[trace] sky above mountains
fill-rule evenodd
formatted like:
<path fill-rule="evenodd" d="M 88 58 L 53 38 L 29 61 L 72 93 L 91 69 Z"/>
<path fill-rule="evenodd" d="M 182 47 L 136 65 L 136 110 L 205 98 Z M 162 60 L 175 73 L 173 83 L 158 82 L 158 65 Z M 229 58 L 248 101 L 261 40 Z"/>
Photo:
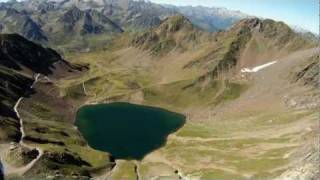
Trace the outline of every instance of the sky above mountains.
<path fill-rule="evenodd" d="M 227 8 L 231 10 L 238 10 L 242 12 L 247 14 L 265 18 L 270 18 L 275 20 L 282 21 L 290 25 L 294 25 L 310 31 L 314 33 L 319 34 L 319 4 L 318 0 L 173 0 L 150 0 L 153 2 L 163 4 L 171 4 L 181 6 L 185 6 L 189 5 L 194 6 L 200 5 L 210 7 L 223 7 Z"/>

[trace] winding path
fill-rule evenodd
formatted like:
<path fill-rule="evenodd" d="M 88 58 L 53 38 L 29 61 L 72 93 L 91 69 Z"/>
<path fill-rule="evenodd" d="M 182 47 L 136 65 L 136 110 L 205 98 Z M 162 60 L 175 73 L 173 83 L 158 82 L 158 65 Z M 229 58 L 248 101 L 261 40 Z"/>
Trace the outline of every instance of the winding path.
<path fill-rule="evenodd" d="M 37 157 L 28 164 L 26 166 L 19 168 L 13 168 L 9 171 L 7 172 L 3 172 L 7 175 L 14 174 L 22 175 L 25 173 L 34 166 L 35 163 L 41 158 L 43 154 L 43 150 L 37 147 L 32 147 L 27 144 L 24 143 L 23 140 L 25 137 L 26 136 L 25 133 L 23 125 L 23 121 L 19 114 L 18 109 L 19 105 L 23 99 L 23 97 L 20 97 L 16 103 L 14 107 L 14 110 L 20 122 L 20 126 L 21 138 L 19 142 L 20 145 L 30 149 L 34 149 L 35 148 L 38 152 L 38 153 Z M 29 87 L 32 89 L 33 89 L 34 85 L 38 82 L 40 75 L 39 73 L 35 75 L 33 84 Z M 4 169 L 5 171 L 5 168 Z"/>

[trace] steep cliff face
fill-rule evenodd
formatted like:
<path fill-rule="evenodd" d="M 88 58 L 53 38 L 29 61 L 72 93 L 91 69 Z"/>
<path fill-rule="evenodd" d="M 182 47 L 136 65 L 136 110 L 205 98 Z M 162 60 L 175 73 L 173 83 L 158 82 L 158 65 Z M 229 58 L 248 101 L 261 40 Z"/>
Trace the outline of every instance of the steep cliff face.
<path fill-rule="evenodd" d="M 12 34 L 0 34 L 0 60 L 1 58 L 0 67 L 0 94 L 1 99 L 0 104 L 0 126 L 1 128 L 0 141 L 15 141 L 20 137 L 19 124 L 16 114 L 13 110 L 14 105 L 20 97 L 27 96 L 32 92 L 30 87 L 34 80 L 33 75 L 37 73 L 41 73 L 47 75 L 52 73 L 53 63 L 60 61 L 62 61 L 61 57 L 51 49 L 45 49 L 40 46 L 29 41 L 18 35 Z"/>
<path fill-rule="evenodd" d="M 0 63 L 3 66 L 17 71 L 21 70 L 30 71 L 47 75 L 47 74 L 52 73 L 53 64 L 58 61 L 62 59 L 56 52 L 51 49 L 47 48 L 43 48 L 37 44 L 33 43 L 18 35 L 12 34 L 2 34 L 0 37 L 0 44 L 1 48 L 0 52 L 2 60 Z"/>
<path fill-rule="evenodd" d="M 0 101 L 0 138 L 0 142 L 9 141 L 18 141 L 21 134 L 19 130 L 20 125 L 15 112 L 14 112 L 13 108 L 17 100 L 22 96 L 26 95 L 30 90 L 30 86 L 32 83 L 32 78 L 24 76 L 14 71 L 10 70 L 6 68 L 0 67 L 0 81 L 1 79 L 0 88 L 0 94 L 1 92 Z"/>
<path fill-rule="evenodd" d="M 27 40 L 21 36 L 16 34 L 1 34 L 0 37 L 0 98 L 0 141 L 17 141 L 21 135 L 19 122 L 16 112 L 14 112 L 14 107 L 20 97 L 27 97 L 35 92 L 30 88 L 34 81 L 35 75 L 39 73 L 45 76 L 53 74 L 54 71 L 59 71 L 60 74 L 54 76 L 60 77 L 69 72 L 78 71 L 80 67 L 73 66 L 62 59 L 60 55 L 53 50 L 48 48 L 44 48 L 39 45 Z"/>

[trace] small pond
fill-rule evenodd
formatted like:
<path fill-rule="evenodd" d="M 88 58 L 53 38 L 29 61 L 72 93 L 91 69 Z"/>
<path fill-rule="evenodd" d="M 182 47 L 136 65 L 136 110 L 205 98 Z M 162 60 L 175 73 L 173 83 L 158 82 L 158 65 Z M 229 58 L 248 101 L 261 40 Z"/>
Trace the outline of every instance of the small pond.
<path fill-rule="evenodd" d="M 144 156 L 162 146 L 166 143 L 167 136 L 182 127 L 185 122 L 185 116 L 183 115 L 160 108 L 153 107 L 120 102 L 85 106 L 78 110 L 76 118 L 76 125 L 83 136 L 92 148 L 111 153 L 114 158 L 119 159 L 134 159 L 141 160 Z"/>

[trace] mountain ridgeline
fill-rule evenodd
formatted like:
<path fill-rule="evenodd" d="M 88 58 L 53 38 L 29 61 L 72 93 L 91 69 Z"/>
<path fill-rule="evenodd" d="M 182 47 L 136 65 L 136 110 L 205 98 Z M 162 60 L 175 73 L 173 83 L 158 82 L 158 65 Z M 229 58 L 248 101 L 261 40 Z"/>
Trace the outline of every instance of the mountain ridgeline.
<path fill-rule="evenodd" d="M 197 6 L 175 6 L 165 5 L 165 7 L 172 9 L 182 14 L 186 17 L 191 20 L 191 22 L 201 29 L 213 32 L 227 29 L 235 23 L 241 20 L 242 19 L 248 18 L 252 18 L 253 17 L 238 11 L 233 11 L 222 8 L 209 7 Z"/>
<path fill-rule="evenodd" d="M 216 76 L 219 71 L 227 70 L 234 67 L 238 70 L 241 68 L 251 66 L 255 64 L 262 64 L 269 61 L 291 53 L 298 50 L 311 48 L 316 46 L 317 42 L 313 39 L 306 38 L 296 33 L 288 26 L 282 22 L 277 22 L 269 19 L 263 20 L 256 18 L 243 20 L 238 23 L 233 25 L 229 31 L 221 32 L 216 35 L 217 39 L 218 48 L 226 48 L 225 53 L 220 59 L 217 64 L 210 72 L 212 75 Z M 209 58 L 215 58 L 219 57 L 214 52 L 220 52 L 215 49 L 204 56 L 204 59 L 198 59 L 186 67 L 191 67 L 195 64 L 203 66 Z M 223 47 L 218 45 L 223 44 Z"/>
<path fill-rule="evenodd" d="M 30 40 L 31 40 L 44 43 L 48 40 L 46 36 L 38 23 L 36 22 L 28 15 L 23 12 L 20 12 L 15 9 L 11 8 L 6 9 L 2 8 L 1 11 L 1 28 L 1 32 L 6 32 L 17 33 L 21 35 Z"/>
<path fill-rule="evenodd" d="M 5 33 L 17 33 L 30 40 L 51 46 L 62 51 L 82 51 L 87 49 L 106 45 L 114 35 L 124 32 L 129 32 L 144 31 L 159 26 L 162 20 L 170 16 L 179 14 L 184 15 L 190 19 L 193 24 L 205 30 L 216 31 L 226 29 L 239 20 L 249 17 L 241 13 L 218 8 L 190 7 L 179 7 L 158 5 L 150 2 L 128 0 L 112 1 L 114 0 L 96 1 L 69 0 L 65 1 L 55 0 L 50 1 L 44 0 L 28 0 L 26 1 L 11 1 L 0 4 L 0 32 Z"/>
<path fill-rule="evenodd" d="M 242 20 L 232 26 L 229 30 L 212 33 L 206 32 L 201 30 L 192 24 L 190 20 L 181 15 L 176 15 L 163 20 L 159 26 L 137 36 L 132 40 L 131 45 L 147 51 L 156 56 L 166 55 L 171 52 L 177 52 L 182 53 L 188 51 L 190 52 L 205 51 L 196 58 L 186 64 L 183 68 L 187 69 L 198 68 L 208 71 L 201 79 L 207 76 L 217 76 L 219 72 L 225 72 L 234 69 L 238 70 L 246 66 L 251 66 L 255 64 L 263 64 L 271 59 L 281 57 L 297 50 L 306 49 L 317 46 L 316 40 L 312 38 L 307 38 L 295 32 L 288 26 L 282 22 L 277 22 L 269 19 L 263 20 L 256 18 Z"/>
<path fill-rule="evenodd" d="M 210 35 L 209 34 L 201 31 L 194 27 L 192 23 L 188 19 L 181 15 L 175 15 L 177 16 L 172 16 L 165 19 L 162 22 L 159 26 L 153 29 L 135 37 L 132 41 L 132 45 L 139 48 L 150 51 L 153 55 L 164 55 L 168 53 L 173 50 L 177 50 L 184 51 L 188 49 L 192 46 L 195 46 L 200 40 L 204 34 Z"/>
<path fill-rule="evenodd" d="M 63 52 L 68 51 L 85 51 L 109 44 L 114 36 L 123 32 L 134 32 L 145 31 L 157 27 L 168 17 L 176 15 L 182 15 L 188 18 L 195 27 L 206 31 L 215 32 L 228 29 L 233 25 L 244 19 L 253 17 L 237 11 L 231 11 L 221 8 L 215 8 L 183 6 L 182 7 L 156 4 L 150 2 L 127 0 L 112 1 L 114 0 L 94 1 L 68 0 L 64 1 L 56 0 L 49 1 L 45 0 L 27 0 L 25 1 L 11 1 L 0 4 L 0 32 L 5 33 L 17 33 L 28 39 L 54 48 Z M 273 35 L 269 34 L 270 38 Z M 309 38 L 316 38 L 312 36 Z"/>

